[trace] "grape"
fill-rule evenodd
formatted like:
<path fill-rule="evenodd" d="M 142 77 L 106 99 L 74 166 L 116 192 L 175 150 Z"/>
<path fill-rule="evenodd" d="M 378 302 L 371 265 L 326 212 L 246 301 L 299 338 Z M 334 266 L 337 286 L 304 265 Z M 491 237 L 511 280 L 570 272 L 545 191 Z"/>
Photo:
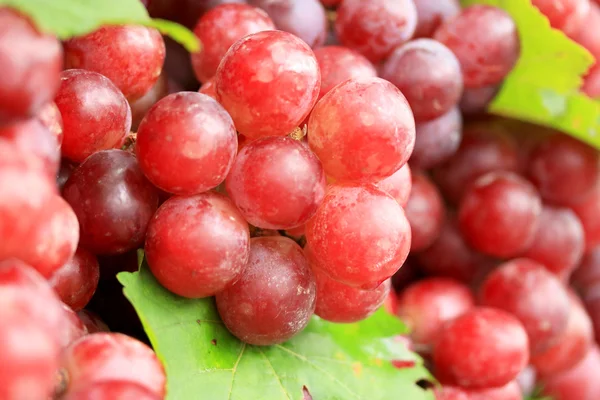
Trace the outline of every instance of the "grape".
<path fill-rule="evenodd" d="M 519 40 L 515 23 L 511 17 L 502 9 L 485 5 L 474 5 L 464 9 L 455 17 L 442 24 L 434 34 L 434 38 L 452 50 L 460 62 L 463 72 L 464 86 L 468 88 L 479 88 L 500 83 L 512 69 L 519 56 Z"/>
<path fill-rule="evenodd" d="M 532 245 L 540 219 L 541 209 L 541 200 L 533 185 L 514 173 L 499 171 L 486 174 L 477 179 L 463 197 L 460 204 L 458 217 L 461 231 L 468 243 L 478 250 L 486 254 L 502 258 L 512 257 L 520 254 Z"/>
<path fill-rule="evenodd" d="M 246 3 L 246 0 L 149 0 L 150 2 L 148 9 L 151 15 L 156 18 L 163 18 L 173 20 L 183 24 L 191 30 L 202 15 L 211 9 L 223 4 L 230 3 Z"/>
<path fill-rule="evenodd" d="M 252 139 L 268 136 L 286 136 L 304 120 L 316 102 L 320 88 L 320 74 L 317 61 L 310 47 L 292 34 L 280 31 L 263 31 L 245 37 L 234 44 L 227 52 L 221 62 L 215 76 L 215 83 L 218 100 L 232 117 L 238 132 Z"/>
<path fill-rule="evenodd" d="M 150 108 L 158 101 L 169 94 L 169 90 L 168 79 L 165 74 L 161 74 L 156 82 L 148 92 L 141 97 L 133 101 L 129 101 L 132 114 L 132 120 L 131 131 L 137 131 L 140 123 Z"/>
<path fill-rule="evenodd" d="M 108 327 L 101 319 L 98 315 L 86 309 L 84 309 L 77 312 L 77 315 L 85 326 L 87 332 L 91 334 L 91 333 L 104 332 L 109 332 L 110 330 Z"/>
<path fill-rule="evenodd" d="M 235 128 L 231 119 L 225 110 L 213 99 L 203 94 L 191 92 L 180 92 L 165 97 L 152 107 L 139 126 L 136 144 L 136 152 L 141 168 L 150 181 L 160 188 L 168 192 L 178 194 L 196 194 L 212 189 L 224 180 L 233 163 L 237 149 L 237 138 Z"/>
<path fill-rule="evenodd" d="M 597 346 L 593 346 L 588 352 L 585 358 L 570 370 L 547 377 L 541 384 L 543 394 L 558 400 L 596 400 L 600 394 L 600 380 L 597 379 L 600 372 L 600 351 Z"/>
<path fill-rule="evenodd" d="M 600 177 L 600 156 L 596 150 L 585 144 L 566 135 L 559 134 L 550 137 L 533 149 L 529 157 L 528 170 L 528 176 L 537 187 L 544 200 L 558 204 L 567 205 L 583 198 L 591 192 Z"/>
<path fill-rule="evenodd" d="M 600 185 L 597 184 L 587 196 L 571 204 L 570 207 L 577 215 L 582 224 L 585 236 L 585 248 L 587 252 L 600 244 Z"/>
<path fill-rule="evenodd" d="M 568 33 L 574 32 L 580 30 L 583 22 L 590 9 L 590 0 L 532 0 L 532 4 L 540 10 L 548 19 L 552 27 Z"/>
<path fill-rule="evenodd" d="M 148 92 L 159 78 L 165 58 L 165 45 L 159 31 L 153 28 L 131 25 L 121 25 L 119 26 L 104 26 L 84 36 L 74 38 L 65 42 L 65 67 L 72 69 L 76 68 L 96 72 L 109 78 L 122 93 L 126 97 L 131 100 L 139 98 Z"/>
<path fill-rule="evenodd" d="M 289 32 L 300 38 L 311 47 L 315 48 L 323 45 L 326 38 L 328 25 L 325 10 L 322 4 L 317 0 L 248 0 L 249 3 L 265 10 L 273 20 L 278 29 Z"/>
<path fill-rule="evenodd" d="M 22 118 L 26 118 L 34 115 L 48 102 L 52 100 L 58 88 L 63 55 L 60 42 L 54 37 L 39 33 L 31 22 L 25 17 L 6 7 L 0 7 L 0 52 L 3 56 L 0 62 L 0 68 L 2 72 L 0 80 L 0 125 Z"/>
<path fill-rule="evenodd" d="M 192 53 L 191 58 L 195 74 L 198 80 L 204 83 L 213 78 L 221 61 L 229 48 L 238 40 L 250 34 L 262 31 L 275 29 L 274 23 L 263 10 L 244 4 L 221 4 L 204 14 L 199 20 L 194 29 L 194 33 L 203 44 L 201 51 Z"/>
<path fill-rule="evenodd" d="M 596 3 L 591 3 L 589 6 L 589 11 L 585 14 L 583 19 L 580 24 L 579 29 L 575 29 L 571 32 L 567 32 L 571 38 L 589 51 L 597 60 L 600 55 L 600 38 L 595 31 L 597 30 L 589 27 L 596 27 L 600 22 L 600 6 Z"/>
<path fill-rule="evenodd" d="M 147 226 L 158 205 L 158 194 L 156 190 L 144 176 L 137 163 L 135 156 L 122 150 L 106 150 L 93 154 L 74 170 L 63 189 L 63 196 L 72 206 L 79 221 L 81 234 L 80 245 L 95 254 L 111 254 L 122 253 L 135 248 L 143 243 Z"/>
<path fill-rule="evenodd" d="M 409 164 L 405 164 L 392 175 L 376 183 L 375 186 L 381 190 L 395 198 L 399 205 L 405 207 L 410 195 L 412 186 L 412 173 Z"/>
<path fill-rule="evenodd" d="M 548 348 L 536 354 L 532 354 L 530 361 L 540 375 L 545 376 L 551 375 L 569 370 L 582 360 L 590 349 L 594 340 L 594 332 L 592 323 L 585 310 L 583 305 L 576 295 L 571 293 L 570 300 L 570 310 L 567 324 L 565 330 L 562 334 L 559 339 Z"/>
<path fill-rule="evenodd" d="M 596 66 L 590 69 L 584 78 L 584 83 L 582 87 L 581 86 L 581 91 L 590 97 L 596 99 L 600 98 L 600 67 Z"/>
<path fill-rule="evenodd" d="M 61 72 L 61 86 L 55 98 L 55 102 L 61 113 L 64 127 L 63 131 L 62 156 L 76 162 L 81 162 L 90 155 L 98 151 L 120 146 L 128 133 L 131 125 L 131 110 L 123 94 L 105 77 L 95 72 L 74 69 Z"/>
<path fill-rule="evenodd" d="M 314 277 L 300 247 L 288 237 L 261 237 L 251 239 L 249 260 L 244 271 L 239 279 L 216 295 L 217 309 L 225 325 L 234 336 L 247 343 L 254 345 L 270 345 L 286 341 L 302 330 L 307 324 L 315 308 L 316 283 Z"/>
<path fill-rule="evenodd" d="M 458 14 L 461 11 L 460 4 L 457 0 L 414 0 L 417 12 L 417 24 L 414 36 L 417 37 L 432 37 L 435 31 L 442 23 Z"/>
<path fill-rule="evenodd" d="M 348 285 L 365 289 L 372 289 L 393 275 L 407 258 L 411 240 L 410 227 L 403 210 L 393 198 L 371 185 L 357 187 L 331 185 L 328 190 L 324 199 L 316 213 L 306 224 L 306 239 L 313 252 L 315 260 L 330 277 Z"/>
<path fill-rule="evenodd" d="M 202 84 L 198 92 L 206 95 L 209 96 L 214 99 L 217 100 L 216 89 L 214 83 L 214 78 L 212 78 Z M 238 138 L 238 144 L 240 144 L 240 138 Z"/>
<path fill-rule="evenodd" d="M 529 364 L 519 375 L 516 380 L 521 390 L 523 397 L 532 397 L 537 390 L 536 371 L 534 367 Z"/>
<path fill-rule="evenodd" d="M 511 315 L 501 310 L 483 307 L 477 307 L 449 322 L 443 328 L 435 345 L 433 353 L 433 361 L 435 365 L 436 377 L 443 383 L 457 384 L 465 388 L 482 389 L 506 385 L 518 376 L 520 371 L 526 367 L 529 356 L 527 335 L 521 323 Z"/>
<path fill-rule="evenodd" d="M 75 341 L 81 337 L 85 336 L 88 332 L 86 326 L 76 313 L 68 306 L 63 304 L 63 309 L 65 316 L 66 322 L 63 326 L 63 332 L 61 340 L 62 348 L 65 348 Z"/>
<path fill-rule="evenodd" d="M 448 161 L 434 170 L 434 178 L 445 196 L 454 203 L 458 202 L 469 185 L 479 177 L 487 172 L 503 170 L 515 172 L 519 170 L 519 156 L 517 144 L 513 138 L 508 135 L 506 131 L 497 125 L 485 124 L 473 124 L 465 127 L 463 139 L 457 152 Z"/>
<path fill-rule="evenodd" d="M 405 207 L 406 215 L 411 227 L 411 251 L 416 252 L 426 249 L 436 240 L 440 233 L 445 219 L 445 210 L 442 198 L 435 185 L 431 182 L 427 176 L 421 173 L 414 173 L 412 176 L 412 187 L 408 201 Z"/>
<path fill-rule="evenodd" d="M 310 146 L 322 162 L 327 175 L 339 182 L 351 182 L 378 181 L 391 175 L 407 162 L 414 146 L 415 136 L 414 120 L 409 106 L 401 92 L 389 82 L 379 78 L 363 78 L 348 80 L 332 89 L 317 103 L 310 116 L 308 128 L 309 133 L 308 138 Z"/>
<path fill-rule="evenodd" d="M 411 328 L 411 338 L 418 345 L 428 348 L 436 342 L 442 331 L 444 324 L 471 310 L 475 304 L 475 300 L 468 287 L 456 281 L 445 278 L 427 278 L 409 286 L 398 295 L 397 315 Z"/>
<path fill-rule="evenodd" d="M 417 121 L 428 121 L 441 116 L 451 110 L 459 101 L 463 87 L 461 67 L 455 55 L 444 45 L 434 40 L 428 39 L 418 39 L 409 42 L 393 51 L 382 66 L 380 72 L 381 77 L 389 81 L 398 87 L 406 98 Z"/>
<path fill-rule="evenodd" d="M 83 248 L 79 248 L 71 259 L 54 273 L 49 280 L 49 283 L 64 303 L 76 311 L 81 310 L 89 301 L 93 295 L 98 285 L 100 271 L 98 262 L 95 256 Z"/>
<path fill-rule="evenodd" d="M 335 30 L 340 41 L 343 45 L 359 52 L 372 62 L 377 63 L 389 55 L 394 48 L 409 40 L 414 34 L 417 22 L 417 13 L 416 8 L 412 0 L 373 0 L 369 1 L 357 0 L 344 0 L 337 10 L 337 17 L 335 21 Z"/>
<path fill-rule="evenodd" d="M 247 224 L 230 200 L 224 196 L 213 192 L 209 192 L 188 197 L 173 197 L 163 203 L 150 222 L 145 247 L 147 262 L 153 274 L 161 284 L 171 291 L 181 296 L 192 298 L 212 296 L 240 277 L 248 258 L 250 237 Z"/>
<path fill-rule="evenodd" d="M 67 394 L 63 400 L 114 400 L 118 399 L 153 400 L 160 400 L 161 397 L 137 383 L 123 380 L 111 380 L 107 381 L 94 383 Z"/>
<path fill-rule="evenodd" d="M 369 78 L 377 76 L 377 72 L 372 63 L 360 54 L 348 48 L 340 46 L 326 46 L 315 49 L 314 53 L 319 65 L 321 76 L 321 86 L 319 96 L 319 100 L 334 87 L 339 84 L 349 79 L 358 78 Z"/>
<path fill-rule="evenodd" d="M 570 307 L 568 294 L 559 280 L 541 265 L 533 261 L 524 258 L 520 258 L 505 263 L 500 266 L 487 277 L 480 289 L 480 304 L 501 309 L 514 314 L 523 324 L 528 334 L 532 348 L 532 354 L 543 351 L 564 333 L 568 320 Z"/>
<path fill-rule="evenodd" d="M 474 390 L 468 390 L 467 392 L 469 400 L 523 400 L 523 395 L 519 386 L 516 381 L 512 381 L 507 384 L 501 387 L 495 388 L 490 388 Z"/>
<path fill-rule="evenodd" d="M 320 0 L 323 5 L 327 7 L 334 7 L 338 6 L 341 2 L 343 0 Z"/>
<path fill-rule="evenodd" d="M 585 293 L 587 288 L 593 285 L 595 282 L 600 281 L 600 247 L 593 247 L 584 254 L 580 264 L 576 268 L 571 278 L 571 282 L 574 287 Z"/>
<path fill-rule="evenodd" d="M 585 287 L 585 289 L 583 292 L 584 297 L 583 298 L 586 310 L 592 322 L 594 330 L 594 334 L 597 342 L 600 337 L 600 298 L 599 294 L 600 290 L 600 287 L 596 281 Z"/>
<path fill-rule="evenodd" d="M 568 278 L 571 273 L 577 266 L 581 260 L 584 252 L 585 242 L 583 227 L 577 216 L 570 209 L 548 206 L 544 206 L 540 216 L 536 234 L 531 246 L 523 255 L 523 256 L 543 264 L 549 271 L 562 278 Z"/>
<path fill-rule="evenodd" d="M 443 115 L 430 121 L 422 122 L 416 124 L 416 138 L 414 148 L 409 161 L 413 167 L 424 169 L 429 169 L 444 163 L 454 155 L 458 149 L 462 138 L 462 118 L 459 110 L 455 107 Z"/>
<path fill-rule="evenodd" d="M 63 352 L 62 363 L 69 379 L 68 393 L 72 392 L 96 383 L 111 381 L 118 379 L 138 384 L 161 398 L 165 396 L 165 374 L 161 364 L 152 350 L 140 341 L 125 335 L 117 333 L 95 333 L 83 337 L 72 344 Z"/>
<path fill-rule="evenodd" d="M 60 167 L 56 179 L 56 183 L 59 191 L 61 192 L 65 184 L 75 168 L 77 167 L 77 165 L 65 159 L 63 159 L 60 164 Z"/>
<path fill-rule="evenodd" d="M 445 386 L 435 388 L 434 390 L 435 400 L 470 400 L 470 398 L 466 392 L 466 391 L 457 387 L 450 386 L 444 385 Z"/>
<path fill-rule="evenodd" d="M 257 140 L 247 145 L 240 151 L 226 180 L 227 192 L 246 220 L 254 226 L 269 229 L 284 229 L 291 228 L 304 224 L 315 212 L 325 194 L 326 181 L 322 166 L 319 160 L 304 143 L 290 138 L 270 137 Z"/>
<path fill-rule="evenodd" d="M 63 137 L 63 124 L 61 115 L 60 111 L 54 102 L 49 102 L 41 108 L 39 112 L 36 114 L 36 118 L 40 121 L 43 126 L 47 128 L 56 140 L 57 145 L 60 147 L 62 143 Z"/>
<path fill-rule="evenodd" d="M 499 86 L 495 85 L 486 86 L 475 88 L 465 88 L 463 91 L 459 106 L 463 114 L 472 115 L 485 112 L 486 109 L 499 91 Z"/>

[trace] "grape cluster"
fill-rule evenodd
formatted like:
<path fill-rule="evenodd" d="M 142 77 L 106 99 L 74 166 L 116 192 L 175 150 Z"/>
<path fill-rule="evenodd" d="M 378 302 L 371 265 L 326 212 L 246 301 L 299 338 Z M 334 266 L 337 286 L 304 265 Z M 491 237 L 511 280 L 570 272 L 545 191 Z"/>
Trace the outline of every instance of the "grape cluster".
<path fill-rule="evenodd" d="M 40 33 L 26 16 L 10 8 L 0 8 L 0 328 L 0 398 L 8 400 L 163 399 L 166 391 L 164 367 L 146 343 L 133 309 L 125 301 L 114 274 L 137 269 L 136 251 L 143 248 L 149 269 L 160 284 L 179 296 L 193 299 L 214 297 L 222 321 L 233 335 L 252 346 L 283 343 L 302 331 L 314 314 L 324 320 L 342 324 L 364 320 L 382 306 L 410 326 L 410 336 L 396 338 L 423 356 L 440 384 L 433 389 L 437 400 L 520 400 L 538 384 L 557 400 L 597 400 L 600 396 L 600 349 L 594 341 L 600 334 L 600 153 L 559 132 L 483 113 L 520 57 L 520 42 L 516 24 L 506 11 L 485 4 L 461 8 L 456 0 L 286 0 L 210 1 L 152 0 L 144 3 L 152 15 L 187 24 L 204 44 L 201 51 L 188 55 L 151 28 L 131 25 L 107 26 L 61 43 L 51 35 Z M 600 41 L 580 26 L 600 18 L 600 7 L 585 0 L 532 1 L 553 25 L 600 56 Z M 595 67 L 582 90 L 592 96 L 600 93 Z M 397 369 L 413 364 L 395 360 Z"/>

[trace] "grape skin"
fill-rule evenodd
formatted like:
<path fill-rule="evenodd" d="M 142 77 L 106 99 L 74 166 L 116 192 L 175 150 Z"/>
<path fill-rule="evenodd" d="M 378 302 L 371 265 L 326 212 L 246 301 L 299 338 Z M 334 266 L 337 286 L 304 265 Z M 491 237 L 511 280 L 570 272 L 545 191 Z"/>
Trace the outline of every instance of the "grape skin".
<path fill-rule="evenodd" d="M 405 207 L 410 195 L 412 186 L 412 173 L 409 164 L 405 164 L 392 175 L 376 183 L 375 186 L 393 197 L 397 201 L 400 206 Z"/>
<path fill-rule="evenodd" d="M 409 161 L 413 167 L 423 169 L 429 169 L 440 165 L 447 161 L 457 152 L 462 140 L 462 117 L 459 109 L 455 107 L 443 115 L 430 121 L 416 123 L 416 138 L 414 148 Z"/>
<path fill-rule="evenodd" d="M 64 397 L 64 400 L 109 400 L 124 399 L 147 400 L 160 400 L 161 397 L 142 386 L 133 382 L 122 380 L 109 380 L 102 382 L 98 382 L 91 384 L 76 391 L 70 392 Z"/>
<path fill-rule="evenodd" d="M 566 400 L 592 400 L 596 399 L 600 390 L 600 382 L 597 378 L 600 371 L 600 351 L 595 344 L 588 352 L 585 358 L 572 368 L 567 371 L 550 376 L 542 381 L 542 393 L 557 399 Z"/>
<path fill-rule="evenodd" d="M 596 185 L 584 198 L 571 204 L 570 207 L 577 215 L 581 223 L 582 223 L 585 236 L 585 250 L 589 251 L 600 244 L 600 185 Z"/>
<path fill-rule="evenodd" d="M 66 263 L 52 274 L 49 280 L 49 284 L 59 296 L 61 300 L 75 311 L 79 311 L 85 307 L 92 297 L 98 285 L 100 273 L 99 265 L 96 258 L 93 254 L 82 248 L 78 248 L 73 257 Z"/>
<path fill-rule="evenodd" d="M 580 30 L 586 16 L 590 11 L 590 0 L 532 0 L 532 4 L 540 10 L 548 19 L 552 27 L 563 31 L 568 34 Z"/>
<path fill-rule="evenodd" d="M 459 14 L 461 9 L 460 4 L 457 0 L 414 0 L 417 12 L 417 24 L 414 36 L 415 38 L 426 37 L 432 37 L 436 29 L 445 21 Z"/>

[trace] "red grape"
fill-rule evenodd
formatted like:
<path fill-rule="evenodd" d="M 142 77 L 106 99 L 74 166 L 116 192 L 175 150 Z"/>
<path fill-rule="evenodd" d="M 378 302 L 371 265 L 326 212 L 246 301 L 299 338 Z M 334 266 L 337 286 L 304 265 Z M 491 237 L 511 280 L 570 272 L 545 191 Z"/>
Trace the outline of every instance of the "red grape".
<path fill-rule="evenodd" d="M 95 153 L 76 168 L 64 186 L 63 196 L 72 206 L 79 221 L 81 234 L 80 245 L 95 254 L 117 254 L 136 248 L 144 241 L 147 226 L 158 205 L 158 192 L 144 176 L 133 154 L 120 150 L 108 150 Z"/>
<path fill-rule="evenodd" d="M 587 194 L 591 192 L 600 177 L 600 156 L 595 149 L 567 135 L 558 134 L 550 137 L 533 149 L 529 156 L 528 175 L 532 181 L 538 188 L 544 200 L 560 204 L 567 205 L 582 198 Z"/>
<path fill-rule="evenodd" d="M 411 251 L 416 252 L 426 249 L 436 240 L 440 233 L 445 219 L 445 208 L 440 194 L 436 187 L 427 176 L 421 173 L 416 173 L 412 175 L 412 187 L 408 201 L 405 207 L 406 216 L 411 226 Z"/>
<path fill-rule="evenodd" d="M 600 247 L 593 247 L 584 254 L 580 264 L 576 268 L 571 278 L 571 282 L 574 287 L 585 293 L 587 288 L 593 285 L 598 281 L 600 281 Z"/>
<path fill-rule="evenodd" d="M 88 333 L 106 332 L 110 331 L 109 327 L 104 323 L 100 317 L 91 311 L 87 310 L 88 309 L 84 309 L 77 312 L 78 316 L 84 325 Z"/>
<path fill-rule="evenodd" d="M 459 106 L 462 113 L 468 115 L 483 113 L 494 98 L 498 92 L 499 88 L 496 84 L 491 86 L 486 86 L 475 88 L 465 88 L 463 91 Z"/>
<path fill-rule="evenodd" d="M 434 38 L 444 44 L 454 52 L 462 67 L 465 88 L 477 88 L 497 84 L 511 71 L 519 56 L 519 40 L 515 23 L 508 13 L 499 8 L 486 5 L 473 5 L 462 10 L 460 14 L 442 24 L 434 34 Z"/>
<path fill-rule="evenodd" d="M 161 398 L 165 395 L 165 374 L 161 364 L 152 350 L 140 341 L 125 335 L 117 333 L 94 333 L 81 338 L 69 346 L 63 353 L 62 364 L 66 371 L 69 380 L 68 393 L 75 391 L 93 384 L 119 379 L 138 384 Z"/>
<path fill-rule="evenodd" d="M 480 290 L 480 299 L 482 304 L 504 310 L 513 314 L 522 322 L 529 337 L 532 348 L 532 353 L 543 351 L 563 334 L 566 328 L 569 316 L 570 302 L 567 292 L 559 280 L 541 265 L 533 261 L 524 258 L 520 258 L 505 263 L 500 266 L 487 277 Z"/>
<path fill-rule="evenodd" d="M 332 89 L 317 103 L 310 116 L 308 128 L 308 139 L 311 148 L 323 163 L 326 174 L 337 181 L 345 182 L 378 181 L 391 175 L 407 162 L 414 146 L 415 136 L 414 120 L 409 105 L 400 91 L 390 83 L 380 78 L 362 78 L 348 80 Z"/>
<path fill-rule="evenodd" d="M 63 124 L 61 116 L 60 111 L 54 102 L 49 102 L 41 108 L 39 112 L 36 114 L 36 118 L 45 126 L 56 139 L 56 141 L 59 147 L 62 145 L 63 135 Z"/>
<path fill-rule="evenodd" d="M 376 183 L 375 186 L 395 198 L 398 203 L 403 207 L 405 207 L 410 195 L 412 186 L 412 173 L 409 164 L 405 164 L 392 175 Z"/>
<path fill-rule="evenodd" d="M 563 31 L 569 33 L 582 29 L 582 24 L 590 9 L 590 0 L 532 0 L 532 4 L 540 10 L 548 19 L 552 27 Z"/>
<path fill-rule="evenodd" d="M 64 127 L 63 131 L 62 156 L 79 163 L 95 152 L 120 146 L 131 127 L 131 110 L 126 99 L 113 83 L 105 77 L 95 72 L 75 69 L 61 72 L 61 86 L 55 98 L 55 102 L 61 113 Z"/>
<path fill-rule="evenodd" d="M 99 73 L 110 79 L 127 99 L 136 99 L 147 93 L 159 78 L 165 58 L 165 45 L 161 35 L 156 29 L 142 26 L 130 25 L 121 25 L 119 26 L 104 26 L 89 34 L 66 41 L 64 45 L 65 49 L 65 67 L 83 69 Z"/>
<path fill-rule="evenodd" d="M 590 3 L 589 11 L 585 14 L 583 19 L 578 27 L 571 32 L 567 32 L 571 38 L 589 51 L 597 61 L 600 55 L 600 38 L 596 30 L 592 27 L 596 27 L 600 22 L 600 8 L 596 1 L 596 3 Z"/>
<path fill-rule="evenodd" d="M 474 390 L 468 390 L 467 392 L 469 400 L 523 400 L 523 395 L 519 386 L 517 382 L 514 380 L 503 386 L 495 388 L 489 388 Z"/>
<path fill-rule="evenodd" d="M 216 100 L 217 99 L 216 90 L 214 83 L 214 78 L 212 78 L 202 84 L 199 90 L 199 93 L 201 93 L 211 97 L 212 98 Z M 238 140 L 238 145 L 241 144 L 240 139 L 239 137 Z"/>
<path fill-rule="evenodd" d="M 596 99 L 600 98 L 600 66 L 595 66 L 587 72 L 584 78 L 584 83 L 582 87 L 581 86 L 581 91 L 590 97 Z"/>
<path fill-rule="evenodd" d="M 498 171 L 486 174 L 477 179 L 463 197 L 460 204 L 458 217 L 461 230 L 466 240 L 476 249 L 486 254 L 498 257 L 512 257 L 520 254 L 532 245 L 539 222 L 541 211 L 541 200 L 533 185 L 514 173 Z"/>
<path fill-rule="evenodd" d="M 343 0 L 320 0 L 323 5 L 327 7 L 334 7 L 338 6 L 341 2 Z"/>
<path fill-rule="evenodd" d="M 315 212 L 325 194 L 326 181 L 322 166 L 319 160 L 304 143 L 290 138 L 270 137 L 257 140 L 247 145 L 240 151 L 226 180 L 227 192 L 246 220 L 254 226 L 269 229 L 284 229 L 291 228 L 304 224 Z"/>
<path fill-rule="evenodd" d="M 527 335 L 521 323 L 511 315 L 501 310 L 483 307 L 478 307 L 449 322 L 444 326 L 434 347 L 433 358 L 437 378 L 443 383 L 457 384 L 465 388 L 482 389 L 506 385 L 517 377 L 520 371 L 526 367 L 529 356 Z"/>
<path fill-rule="evenodd" d="M 322 4 L 317 0 L 248 0 L 249 3 L 265 10 L 273 20 L 278 29 L 289 32 L 300 38 L 310 46 L 315 48 L 323 45 L 326 38 L 328 25 L 325 10 Z"/>
<path fill-rule="evenodd" d="M 417 12 L 413 0 L 372 0 L 368 1 L 358 0 L 344 0 L 337 9 L 337 16 L 335 22 L 335 30 L 340 41 L 343 45 L 357 51 L 367 57 L 371 62 L 376 63 L 388 56 L 394 48 L 409 40 L 414 34 L 417 22 Z"/>
<path fill-rule="evenodd" d="M 38 112 L 47 102 L 51 101 L 58 88 L 63 56 L 61 44 L 55 37 L 40 33 L 27 18 L 6 7 L 0 7 L 0 52 L 3 56 L 0 62 L 0 115 L 0 125 L 18 119 L 32 116 Z"/>
<path fill-rule="evenodd" d="M 554 399 L 559 400 L 597 400 L 600 396 L 600 380 L 597 378 L 600 373 L 600 351 L 597 346 L 593 346 L 588 352 L 585 358 L 572 368 L 567 371 L 547 377 L 541 383 L 543 394 L 550 396 Z"/>
<path fill-rule="evenodd" d="M 145 387 L 134 382 L 123 380 L 110 380 L 106 381 L 93 383 L 66 394 L 63 400 L 120 400 L 132 399 L 139 400 L 159 400 L 162 398 Z"/>
<path fill-rule="evenodd" d="M 261 237 L 251 239 L 249 260 L 244 271 L 238 280 L 216 295 L 216 302 L 219 313 L 224 323 L 231 333 L 244 342 L 255 345 L 270 345 L 286 341 L 301 331 L 307 324 L 315 308 L 316 283 L 314 277 L 300 247 L 291 239 L 283 237 Z"/>
<path fill-rule="evenodd" d="M 150 181 L 160 188 L 168 192 L 178 194 L 196 194 L 212 189 L 224 180 L 232 165 L 237 151 L 237 135 L 231 118 L 219 103 L 208 96 L 193 92 L 180 92 L 168 96 L 157 102 L 149 111 L 139 126 L 136 144 L 136 153 L 141 168 Z"/>
<path fill-rule="evenodd" d="M 89 301 L 93 295 L 98 285 L 100 271 L 98 261 L 95 256 L 83 248 L 79 248 L 71 259 L 54 273 L 49 280 L 49 283 L 64 303 L 76 311 L 81 310 Z"/>
<path fill-rule="evenodd" d="M 577 215 L 581 223 L 582 223 L 585 236 L 585 247 L 587 252 L 600 244 L 600 184 L 597 184 L 587 196 L 571 204 L 570 207 Z"/>
<path fill-rule="evenodd" d="M 461 67 L 455 55 L 444 45 L 434 40 L 428 39 L 418 39 L 409 42 L 398 48 L 387 58 L 380 71 L 381 77 L 388 80 L 399 88 L 406 98 L 417 121 L 427 121 L 441 116 L 451 110 L 459 101 L 463 89 Z"/>
<path fill-rule="evenodd" d="M 435 343 L 443 330 L 444 324 L 471 310 L 475 304 L 475 300 L 468 287 L 456 281 L 445 278 L 428 278 L 412 284 L 400 293 L 398 299 L 397 314 L 411 329 L 411 338 L 416 344 L 428 347 Z"/>
<path fill-rule="evenodd" d="M 368 185 L 359 187 L 343 186 L 330 186 L 323 201 L 315 214 L 306 225 L 306 239 L 312 250 L 316 262 L 331 278 L 351 286 L 367 289 L 374 288 L 394 274 L 406 259 L 410 248 L 411 237 L 409 223 L 401 206 L 390 196 L 372 186 Z"/>
<path fill-rule="evenodd" d="M 458 14 L 461 9 L 459 1 L 455 0 L 413 0 L 417 11 L 417 24 L 414 36 L 417 37 L 432 37 L 435 31 L 442 23 Z"/>
<path fill-rule="evenodd" d="M 163 203 L 150 222 L 145 247 L 147 262 L 153 274 L 161 284 L 171 291 L 181 296 L 192 298 L 212 296 L 240 277 L 248 258 L 250 237 L 247 223 L 229 199 L 222 195 L 214 192 L 209 192 L 188 197 L 172 197 Z"/>
<path fill-rule="evenodd" d="M 131 131 L 137 131 L 140 123 L 151 107 L 158 101 L 169 94 L 169 90 L 168 79 L 165 74 L 161 74 L 156 82 L 146 94 L 139 98 L 133 101 L 129 101 L 132 114 L 132 122 Z"/>
<path fill-rule="evenodd" d="M 577 266 L 581 260 L 584 252 L 585 242 L 583 227 L 577 216 L 570 209 L 544 206 L 540 216 L 536 234 L 531 246 L 523 255 L 523 256 L 543 264 L 548 270 L 559 277 L 568 279 L 569 275 Z"/>
<path fill-rule="evenodd" d="M 416 124 L 416 138 L 414 148 L 409 161 L 411 165 L 417 168 L 428 169 L 439 165 L 447 161 L 458 150 L 462 137 L 462 117 L 459 109 L 455 107 L 443 115 L 430 121 L 422 122 Z"/>
<path fill-rule="evenodd" d="M 195 74 L 198 80 L 204 83 L 213 78 L 221 61 L 229 48 L 238 40 L 250 34 L 262 31 L 275 29 L 274 23 L 263 10 L 244 4 L 222 4 L 205 13 L 198 21 L 194 29 L 194 33 L 203 44 L 201 51 L 192 53 L 191 58 Z"/>
<path fill-rule="evenodd" d="M 349 79 L 358 78 L 369 78 L 377 76 L 377 72 L 372 63 L 360 54 L 348 48 L 340 46 L 326 46 L 315 49 L 314 53 L 319 65 L 321 76 L 321 86 L 319 96 L 319 100 L 334 87 L 339 84 Z"/>
<path fill-rule="evenodd" d="M 63 304 L 63 310 L 65 317 L 66 322 L 63 326 L 62 332 L 63 331 L 61 340 L 62 348 L 65 348 L 75 341 L 81 337 L 85 336 L 88 332 L 86 326 L 76 313 L 68 306 Z"/>
<path fill-rule="evenodd" d="M 450 386 L 444 385 L 445 386 L 438 387 L 434 389 L 435 400 L 470 400 L 470 398 L 465 390 L 457 387 Z"/>
<path fill-rule="evenodd" d="M 320 88 L 320 74 L 316 58 L 308 45 L 290 33 L 279 31 L 263 31 L 245 37 L 234 44 L 227 52 L 222 60 L 215 76 L 217 99 L 230 114 L 239 133 L 252 139 L 268 136 L 286 136 L 304 120 L 316 102 Z"/>

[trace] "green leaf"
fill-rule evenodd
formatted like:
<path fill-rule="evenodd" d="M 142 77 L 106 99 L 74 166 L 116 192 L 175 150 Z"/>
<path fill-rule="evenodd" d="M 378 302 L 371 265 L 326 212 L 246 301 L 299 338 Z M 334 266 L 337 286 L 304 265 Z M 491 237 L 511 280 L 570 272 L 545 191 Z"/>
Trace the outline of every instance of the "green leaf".
<path fill-rule="evenodd" d="M 500 91 L 488 108 L 491 113 L 552 127 L 569 134 L 600 149 L 600 103 L 579 92 L 582 81 L 582 76 L 594 62 L 593 56 L 585 49 L 565 36 L 561 31 L 551 28 L 547 19 L 529 0 L 463 0 L 463 5 L 486 4 L 502 8 L 512 16 L 518 28 L 521 45 L 521 54 L 516 66 L 506 79 Z"/>
<path fill-rule="evenodd" d="M 433 399 L 433 395 L 416 385 L 417 380 L 431 378 L 418 356 L 408 351 L 402 343 L 394 340 L 394 336 L 406 330 L 400 321 L 381 310 L 365 321 L 353 324 L 333 324 L 314 317 L 303 332 L 284 344 L 266 347 L 246 345 L 231 335 L 221 322 L 212 299 L 191 300 L 179 297 L 162 288 L 144 263 L 139 272 L 118 274 L 118 279 L 124 286 L 124 292 L 135 308 L 158 356 L 162 361 L 168 374 L 168 399 L 239 400 L 257 399 L 266 400 L 303 399 L 305 389 L 317 400 L 346 400 L 359 399 L 380 400 L 393 398 L 410 400 Z M 391 360 L 415 360 L 415 368 L 396 369 L 391 364 Z"/>
<path fill-rule="evenodd" d="M 198 51 L 201 45 L 195 35 L 186 28 L 173 22 L 150 18 L 144 5 L 138 0 L 0 0 L 0 6 L 8 6 L 16 9 L 30 17 L 41 31 L 52 34 L 63 40 L 89 33 L 104 25 L 135 24 L 153 27 L 177 41 L 191 51 Z"/>

